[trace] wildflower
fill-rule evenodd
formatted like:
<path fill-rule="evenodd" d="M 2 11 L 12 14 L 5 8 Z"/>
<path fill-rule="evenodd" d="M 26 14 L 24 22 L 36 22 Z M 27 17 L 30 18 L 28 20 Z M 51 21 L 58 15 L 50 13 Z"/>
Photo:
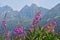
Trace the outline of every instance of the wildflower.
<path fill-rule="evenodd" d="M 7 23 L 5 19 L 2 21 L 2 26 L 5 27 L 7 26 Z"/>
<path fill-rule="evenodd" d="M 8 36 L 10 35 L 10 31 L 7 31 L 2 33 L 5 35 Z"/>
<path fill-rule="evenodd" d="M 23 34 L 21 35 L 26 35 L 26 33 L 23 27 L 19 25 L 17 25 L 14 31 L 14 34 L 16 35 Z"/>
<path fill-rule="evenodd" d="M 51 23 L 50 21 L 50 26 L 52 27 L 56 26 L 56 21 L 52 21 Z"/>
<path fill-rule="evenodd" d="M 40 12 L 36 12 L 38 13 L 36 14 L 31 27 L 30 28 L 30 32 L 33 32 L 35 27 L 37 26 L 39 21 L 40 21 L 41 17 L 41 13 Z"/>
<path fill-rule="evenodd" d="M 33 20 L 33 25 L 37 25 L 40 20 L 41 16 L 41 14 L 42 13 L 38 12 L 35 17 L 34 22 Z"/>
<path fill-rule="evenodd" d="M 26 35 L 26 31 L 24 29 L 22 34 L 23 34 L 24 37 Z"/>
<path fill-rule="evenodd" d="M 50 32 L 54 32 L 54 28 L 50 28 Z"/>
<path fill-rule="evenodd" d="M 6 13 L 2 22 L 2 26 L 4 27 L 7 27 L 6 17 Z"/>
<path fill-rule="evenodd" d="M 48 25 L 47 23 L 44 27 L 44 30 L 47 30 L 48 29 Z"/>
<path fill-rule="evenodd" d="M 54 27 L 56 26 L 56 22 L 55 21 L 51 21 L 50 24 L 46 24 L 44 28 L 45 30 L 49 30 L 49 32 L 54 32 Z"/>

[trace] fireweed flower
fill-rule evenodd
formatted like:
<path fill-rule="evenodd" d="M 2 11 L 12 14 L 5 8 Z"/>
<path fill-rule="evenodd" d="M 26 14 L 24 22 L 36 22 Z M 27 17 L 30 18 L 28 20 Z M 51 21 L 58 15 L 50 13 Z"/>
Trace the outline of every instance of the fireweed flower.
<path fill-rule="evenodd" d="M 44 30 L 48 30 L 48 25 L 47 23 L 44 27 Z"/>
<path fill-rule="evenodd" d="M 50 30 L 49 28 L 50 32 L 54 32 L 54 28 L 50 28 Z"/>
<path fill-rule="evenodd" d="M 23 30 L 23 33 L 22 33 L 24 37 L 26 34 L 26 32 L 24 28 Z"/>
<path fill-rule="evenodd" d="M 18 25 L 17 25 L 14 31 L 14 35 L 17 35 L 22 34 L 24 37 L 26 34 L 26 32 L 22 26 Z"/>
<path fill-rule="evenodd" d="M 50 26 L 52 27 L 56 26 L 56 21 L 52 21 L 51 23 L 50 21 Z"/>
<path fill-rule="evenodd" d="M 54 27 L 53 29 L 50 25 L 46 24 L 44 27 L 44 29 L 45 31 L 54 32 Z"/>
<path fill-rule="evenodd" d="M 38 12 L 35 17 L 34 22 L 33 20 L 33 25 L 37 25 L 40 20 L 41 16 L 41 14 L 42 13 Z"/>
<path fill-rule="evenodd" d="M 2 21 L 2 27 L 7 27 L 7 23 L 5 19 Z"/>
<path fill-rule="evenodd" d="M 5 32 L 2 33 L 5 35 L 5 40 L 11 40 L 10 37 L 10 31 L 7 31 Z"/>
<path fill-rule="evenodd" d="M 52 21 L 51 23 L 50 21 L 50 32 L 54 32 L 54 29 L 56 25 L 56 21 Z"/>
<path fill-rule="evenodd" d="M 56 26 L 56 22 L 55 21 L 51 21 L 50 24 L 46 24 L 44 28 L 45 30 L 49 30 L 50 32 L 54 32 L 54 27 Z"/>
<path fill-rule="evenodd" d="M 5 14 L 5 15 L 2 22 L 2 26 L 6 28 L 7 27 L 6 16 L 8 14 Z"/>
<path fill-rule="evenodd" d="M 5 35 L 8 36 L 10 35 L 10 31 L 7 31 L 2 33 Z"/>
<path fill-rule="evenodd" d="M 30 32 L 33 32 L 35 27 L 37 26 L 39 21 L 40 21 L 41 17 L 41 13 L 40 12 L 36 12 L 38 13 L 36 14 L 31 27 L 30 28 Z"/>

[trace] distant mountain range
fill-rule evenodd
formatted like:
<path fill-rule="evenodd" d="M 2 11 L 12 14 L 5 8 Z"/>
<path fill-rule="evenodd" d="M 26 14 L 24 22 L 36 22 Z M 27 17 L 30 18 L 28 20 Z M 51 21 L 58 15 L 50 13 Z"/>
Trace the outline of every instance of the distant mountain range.
<path fill-rule="evenodd" d="M 60 25 L 60 4 L 58 4 L 54 7 L 52 9 L 48 9 L 41 7 L 39 7 L 34 4 L 33 3 L 30 7 L 28 6 L 27 5 L 22 8 L 21 11 L 15 11 L 10 7 L 8 5 L 1 7 L 0 8 L 0 25 L 1 27 L 1 22 L 5 14 L 6 13 L 7 13 L 6 20 L 7 18 L 8 26 L 10 26 L 9 30 L 10 29 L 13 27 L 13 28 L 17 25 L 18 21 L 19 20 L 21 24 L 25 27 L 29 27 L 32 23 L 34 17 L 36 13 L 36 9 L 39 9 L 40 10 L 42 14 L 41 21 L 39 22 L 39 26 L 45 25 L 48 19 L 54 19 L 52 18 L 56 17 L 54 18 L 59 17 L 55 20 L 57 21 L 57 26 L 60 27 L 59 23 Z"/>

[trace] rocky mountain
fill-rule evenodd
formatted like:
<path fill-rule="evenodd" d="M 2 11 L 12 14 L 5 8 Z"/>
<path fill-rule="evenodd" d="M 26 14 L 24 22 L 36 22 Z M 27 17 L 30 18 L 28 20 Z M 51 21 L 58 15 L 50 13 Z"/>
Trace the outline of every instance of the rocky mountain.
<path fill-rule="evenodd" d="M 22 19 L 23 20 L 22 24 L 24 24 L 26 26 L 27 25 L 29 27 L 33 20 L 36 14 L 37 9 L 41 11 L 42 15 L 42 18 L 46 13 L 46 11 L 47 13 L 49 9 L 43 8 L 44 7 L 39 7 L 34 4 L 30 5 L 32 6 L 27 6 L 27 4 L 24 8 L 23 7 L 19 13 L 21 17 L 22 16 L 21 20 Z M 23 19 L 23 18 L 24 18 L 25 19 Z"/>
<path fill-rule="evenodd" d="M 32 6 L 28 6 L 26 5 L 25 7 L 21 9 L 20 14 L 21 16 L 25 16 L 27 18 L 33 18 L 35 16 L 37 9 L 40 10 L 41 10 L 42 16 L 50 9 L 42 8 L 44 7 L 39 7 L 34 4 L 30 5 Z"/>

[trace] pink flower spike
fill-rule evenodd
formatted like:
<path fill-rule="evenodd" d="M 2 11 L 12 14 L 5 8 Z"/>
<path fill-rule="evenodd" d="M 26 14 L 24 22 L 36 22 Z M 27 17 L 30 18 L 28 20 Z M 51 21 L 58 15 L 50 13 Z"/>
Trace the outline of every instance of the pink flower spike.
<path fill-rule="evenodd" d="M 50 28 L 50 32 L 54 32 L 54 28 Z"/>
<path fill-rule="evenodd" d="M 25 35 L 26 32 L 22 26 L 18 25 L 17 25 L 14 31 L 14 35 L 18 35 L 17 36 L 21 34 L 24 35 Z"/>
<path fill-rule="evenodd" d="M 39 12 L 37 12 L 34 19 L 32 24 L 37 26 L 39 21 L 40 21 L 41 17 L 41 13 Z"/>
<path fill-rule="evenodd" d="M 53 22 L 50 22 L 50 26 L 52 27 L 56 26 L 56 22 L 55 21 L 51 21 Z"/>
<path fill-rule="evenodd" d="M 3 20 L 2 22 L 2 26 L 5 27 L 7 27 L 7 23 L 6 20 Z"/>
<path fill-rule="evenodd" d="M 5 35 L 8 36 L 10 35 L 10 31 L 7 31 L 2 33 Z"/>

